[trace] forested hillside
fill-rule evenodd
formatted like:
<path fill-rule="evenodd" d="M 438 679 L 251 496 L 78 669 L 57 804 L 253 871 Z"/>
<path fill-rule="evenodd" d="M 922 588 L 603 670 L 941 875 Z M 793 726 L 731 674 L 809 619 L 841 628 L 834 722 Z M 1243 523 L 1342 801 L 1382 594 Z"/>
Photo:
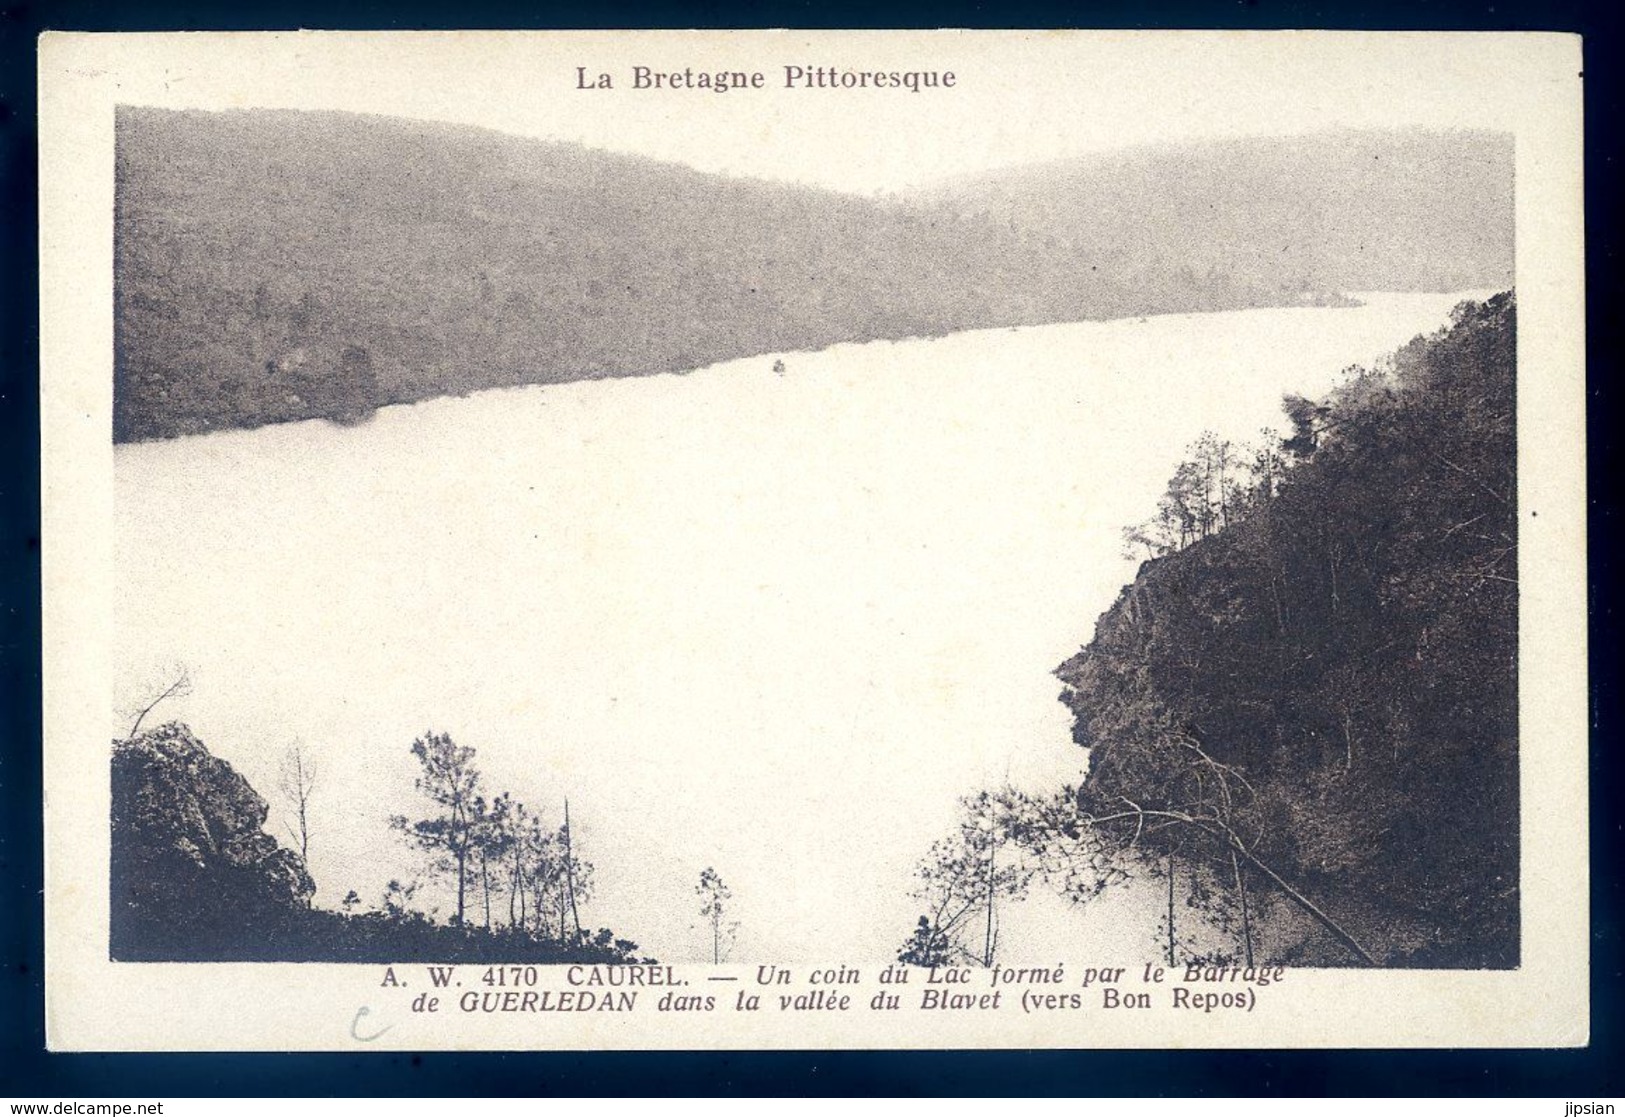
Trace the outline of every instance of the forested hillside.
<path fill-rule="evenodd" d="M 1458 307 L 1447 330 L 1408 344 L 1382 367 L 1358 371 L 1326 401 L 1287 400 L 1294 432 L 1284 444 L 1244 456 L 1217 439 L 1205 438 L 1172 481 L 1159 513 L 1130 536 L 1155 554 L 1098 624 L 1093 641 L 1059 669 L 1079 744 L 1090 748 L 1090 773 L 1078 800 L 1084 820 L 1142 858 L 1218 888 L 1223 906 L 1247 918 L 1246 890 L 1294 889 L 1372 960 L 1413 966 L 1508 967 L 1518 963 L 1517 537 L 1513 297 Z"/>
<path fill-rule="evenodd" d="M 1425 133 L 1252 140 L 1139 151 L 982 177 L 925 194 L 883 200 L 698 172 L 678 165 L 468 127 L 352 114 L 284 111 L 185 112 L 125 107 L 117 115 L 114 438 L 127 441 L 314 417 L 360 422 L 380 405 L 508 385 L 681 371 L 740 356 L 998 326 L 1338 300 L 1340 290 L 1486 287 L 1510 280 L 1510 145 L 1499 137 Z"/>
<path fill-rule="evenodd" d="M 121 442 L 310 417 L 360 421 L 378 405 L 504 385 L 679 371 L 738 356 L 981 327 L 1278 302 L 1274 286 L 1236 286 L 1220 275 L 1182 273 L 1151 255 L 1110 268 L 1039 231 L 1016 229 L 995 216 L 950 218 L 941 212 L 807 188 L 713 175 L 651 160 L 458 126 L 336 113 L 249 111 L 213 113 L 124 108 L 117 123 L 115 437 Z"/>

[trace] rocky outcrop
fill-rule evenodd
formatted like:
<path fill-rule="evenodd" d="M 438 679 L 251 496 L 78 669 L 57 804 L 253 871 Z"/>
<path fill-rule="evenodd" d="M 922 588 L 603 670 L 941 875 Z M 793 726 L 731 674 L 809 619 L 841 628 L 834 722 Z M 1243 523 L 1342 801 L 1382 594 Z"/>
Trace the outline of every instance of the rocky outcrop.
<path fill-rule="evenodd" d="M 184 957 L 222 938 L 234 938 L 250 928 L 269 934 L 308 910 L 316 887 L 301 858 L 264 831 L 269 805 L 230 764 L 212 755 L 184 724 L 170 723 L 112 746 L 112 950 L 114 957 Z"/>

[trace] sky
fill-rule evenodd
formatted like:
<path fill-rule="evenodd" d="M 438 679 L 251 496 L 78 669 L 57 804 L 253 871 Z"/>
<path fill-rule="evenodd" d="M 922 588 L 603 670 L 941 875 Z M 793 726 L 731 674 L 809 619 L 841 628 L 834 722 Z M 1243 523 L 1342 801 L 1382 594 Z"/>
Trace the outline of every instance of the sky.
<path fill-rule="evenodd" d="M 116 74 L 112 96 L 123 102 L 182 108 L 264 107 L 334 109 L 475 124 L 519 135 L 565 140 L 677 162 L 718 173 L 802 182 L 860 194 L 901 191 L 958 176 L 1125 146 L 1213 137 L 1375 127 L 1506 127 L 1510 113 L 1534 95 L 1513 37 L 1496 35 L 1392 35 L 1378 39 L 1362 33 L 923 32 L 894 37 L 780 31 L 709 35 L 697 33 L 427 33 L 408 39 L 384 33 L 286 33 L 247 39 L 203 32 L 173 37 L 143 55 L 141 41 L 107 46 L 108 70 L 84 69 L 94 81 Z M 956 86 L 933 91 L 784 89 L 781 72 L 785 65 L 861 70 L 952 70 Z M 631 72 L 637 64 L 663 70 L 759 70 L 767 87 L 726 92 L 632 89 Z M 611 75 L 613 90 L 579 90 L 577 68 Z"/>

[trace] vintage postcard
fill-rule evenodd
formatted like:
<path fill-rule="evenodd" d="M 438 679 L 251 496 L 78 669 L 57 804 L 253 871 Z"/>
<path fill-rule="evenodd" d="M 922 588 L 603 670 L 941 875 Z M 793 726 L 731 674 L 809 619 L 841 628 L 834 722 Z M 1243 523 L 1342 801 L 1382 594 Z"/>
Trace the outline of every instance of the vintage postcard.
<path fill-rule="evenodd" d="M 1512 34 L 789 32 L 49 34 L 40 43 L 48 1037 L 56 1050 L 1580 1046 L 1588 1037 L 1581 43 L 1573 36 Z"/>

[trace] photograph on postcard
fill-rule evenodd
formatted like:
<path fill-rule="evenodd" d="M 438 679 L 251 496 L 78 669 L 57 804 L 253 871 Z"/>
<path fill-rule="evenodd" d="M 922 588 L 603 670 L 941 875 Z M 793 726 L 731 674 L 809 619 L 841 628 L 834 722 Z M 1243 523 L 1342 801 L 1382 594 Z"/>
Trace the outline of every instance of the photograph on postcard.
<path fill-rule="evenodd" d="M 1551 36 L 739 32 L 735 33 L 49 36 L 42 46 L 43 239 L 45 356 L 48 806 L 53 1027 L 68 1046 L 566 1046 L 1099 1046 L 1585 1042 L 1584 589 L 1577 44 Z M 294 1013 L 183 1020 L 191 986 L 220 1001 L 293 996 Z M 147 1039 L 106 1018 L 139 1002 L 170 1021 Z"/>

